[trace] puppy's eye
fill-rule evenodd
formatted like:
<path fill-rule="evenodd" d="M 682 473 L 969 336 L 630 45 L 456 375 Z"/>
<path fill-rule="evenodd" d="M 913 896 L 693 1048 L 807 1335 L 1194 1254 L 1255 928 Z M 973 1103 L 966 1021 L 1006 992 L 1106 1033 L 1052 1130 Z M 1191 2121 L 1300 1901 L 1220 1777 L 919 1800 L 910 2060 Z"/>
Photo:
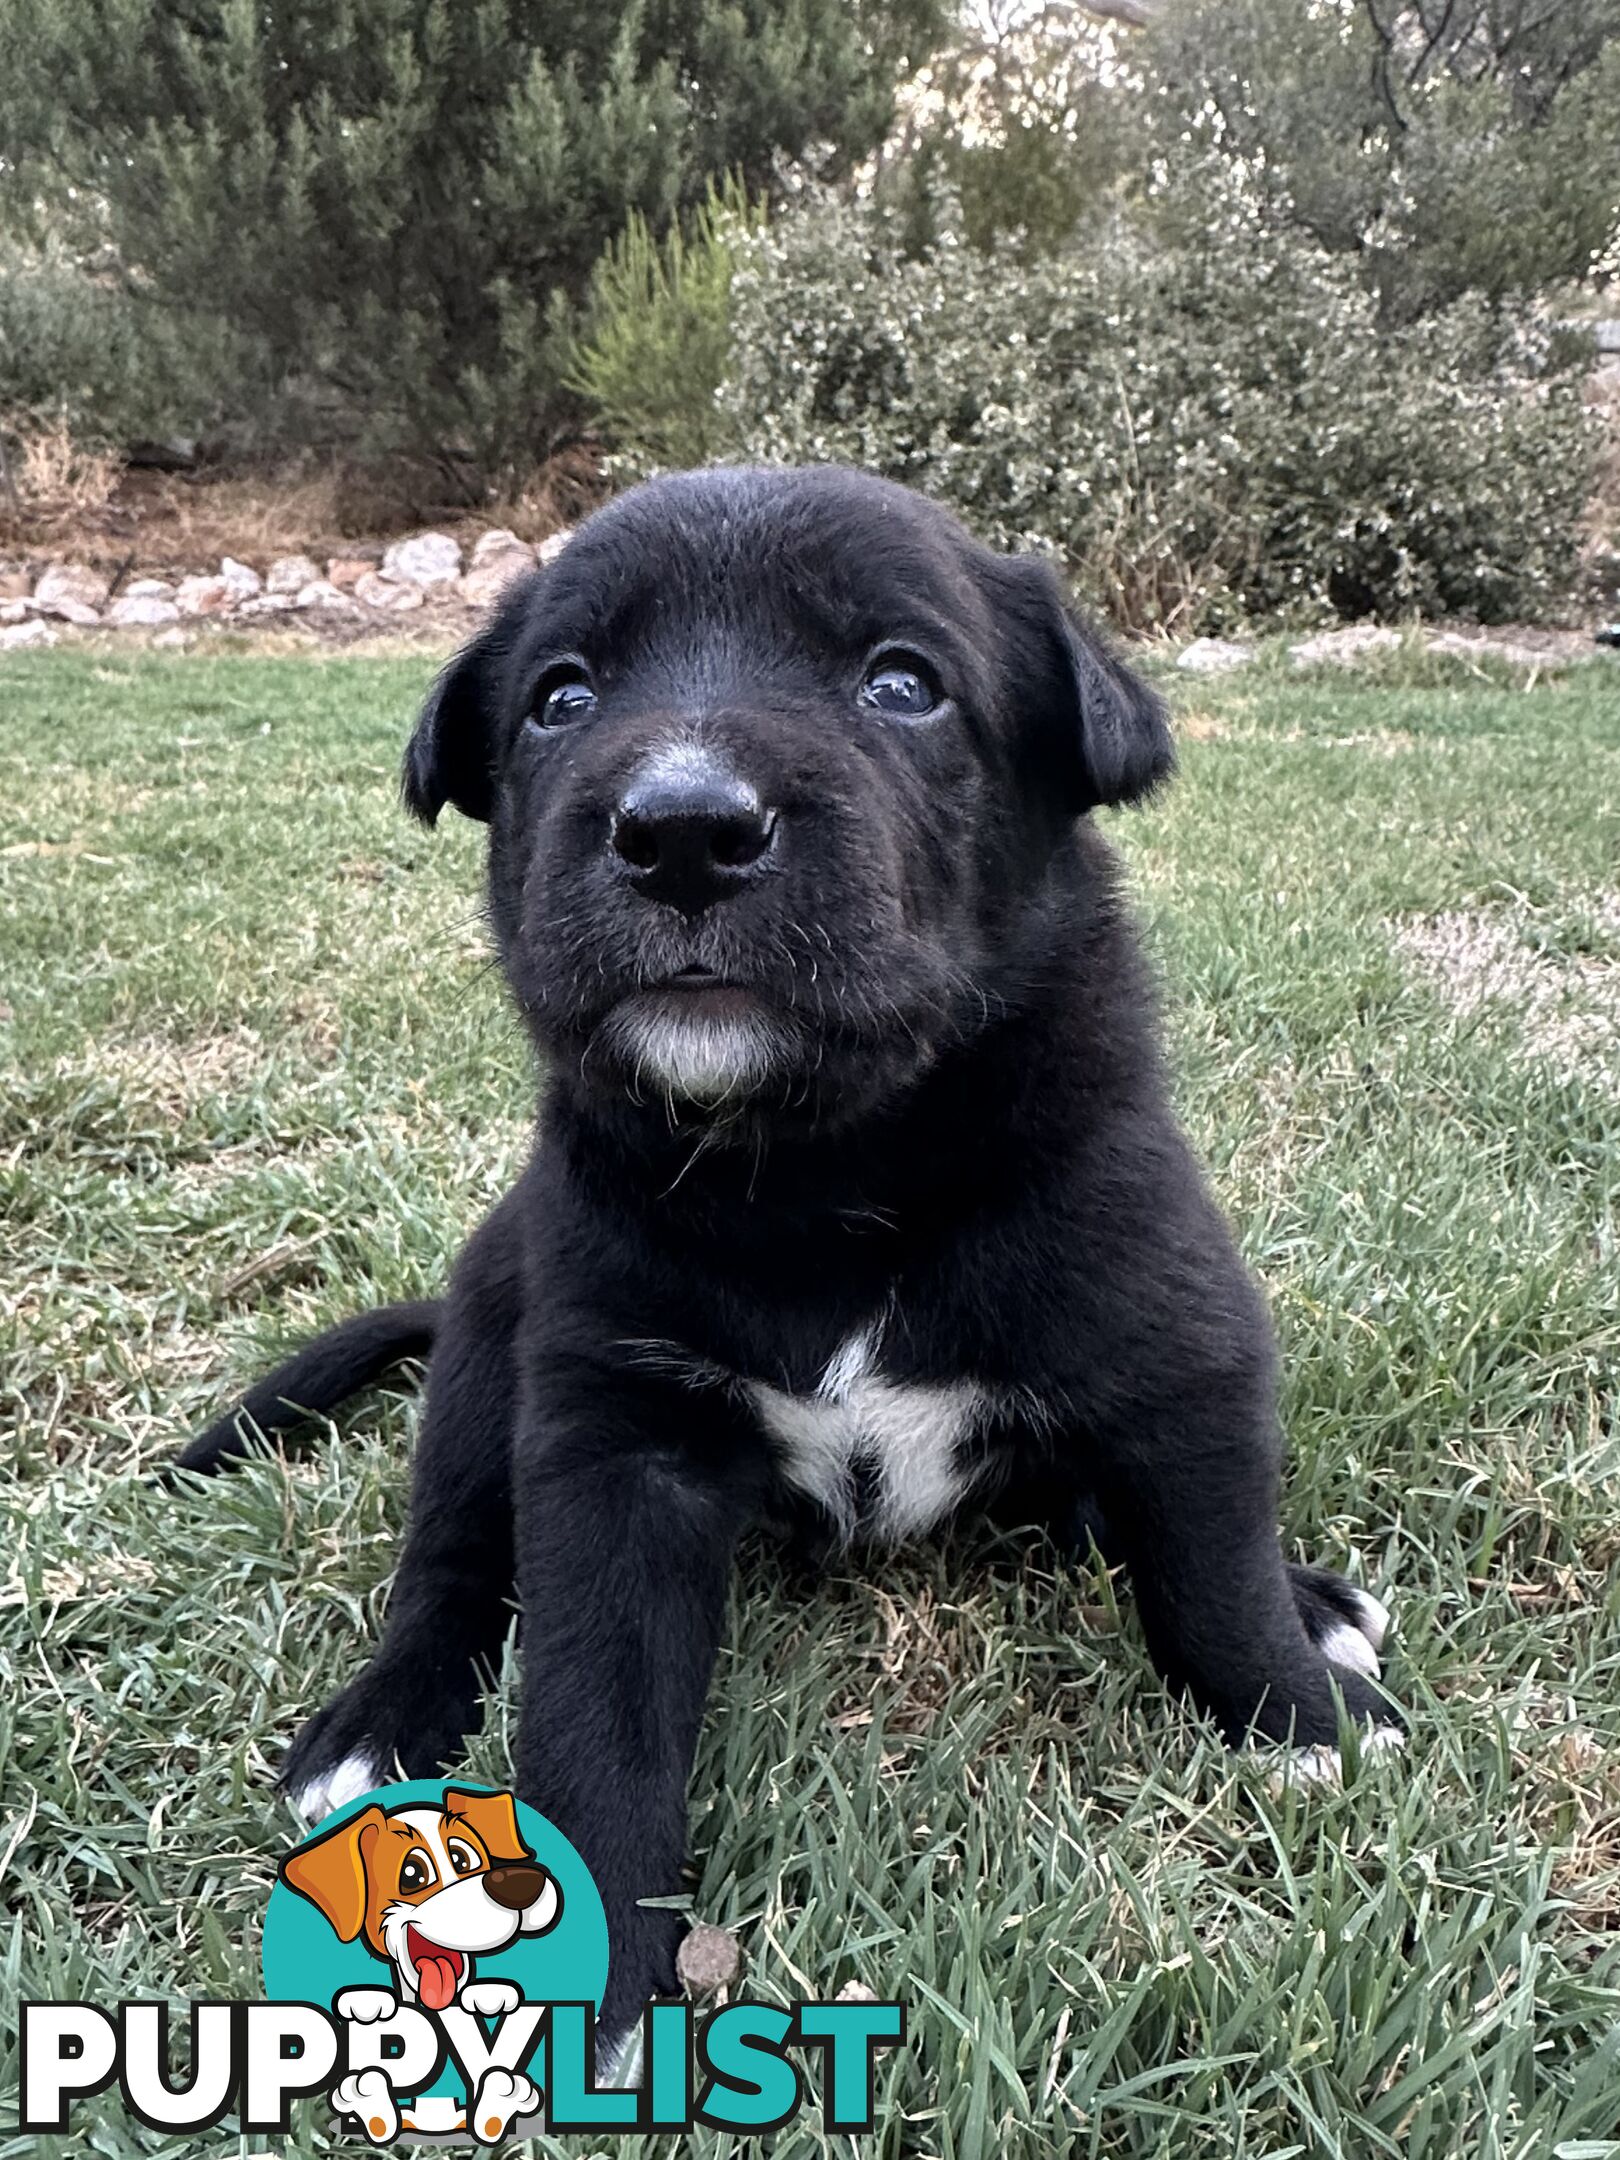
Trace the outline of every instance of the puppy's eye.
<path fill-rule="evenodd" d="M 543 679 L 537 689 L 530 713 L 530 720 L 542 729 L 564 726 L 589 716 L 597 708 L 597 695 L 587 676 L 577 668 L 562 672 L 556 672 Z"/>
<path fill-rule="evenodd" d="M 887 715 L 910 719 L 925 718 L 935 710 L 941 701 L 940 685 L 927 663 L 911 655 L 888 654 L 874 662 L 863 681 L 859 695 L 862 703 Z"/>
<path fill-rule="evenodd" d="M 461 1840 L 453 1839 L 448 1842 L 447 1850 L 453 1869 L 458 1876 L 478 1871 L 481 1863 L 478 1854 Z"/>
<path fill-rule="evenodd" d="M 406 1857 L 401 1866 L 400 1875 L 400 1889 L 407 1893 L 413 1893 L 427 1887 L 435 1878 L 431 1863 L 425 1853 L 418 1849 L 413 1849 Z"/>

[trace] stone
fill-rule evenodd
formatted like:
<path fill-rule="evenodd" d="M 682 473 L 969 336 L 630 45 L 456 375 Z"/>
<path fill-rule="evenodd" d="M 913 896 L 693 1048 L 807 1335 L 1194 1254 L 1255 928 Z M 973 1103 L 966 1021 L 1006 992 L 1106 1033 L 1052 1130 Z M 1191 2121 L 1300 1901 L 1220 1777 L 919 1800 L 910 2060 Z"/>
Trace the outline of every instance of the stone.
<path fill-rule="evenodd" d="M 289 594 L 295 597 L 306 586 L 321 579 L 321 572 L 317 563 L 307 555 L 297 554 L 278 558 L 271 563 L 265 577 L 265 591 L 271 594 Z"/>
<path fill-rule="evenodd" d="M 1323 663 L 1352 666 L 1368 654 L 1398 649 L 1402 641 L 1400 632 L 1390 627 L 1371 624 L 1356 624 L 1320 633 L 1290 646 L 1289 651 L 1293 665 L 1302 667 Z"/>
<path fill-rule="evenodd" d="M 1211 637 L 1200 637 L 1187 645 L 1178 656 L 1175 663 L 1178 669 L 1200 674 L 1211 674 L 1229 672 L 1247 666 L 1255 657 L 1254 647 L 1244 642 Z"/>
<path fill-rule="evenodd" d="M 1429 651 L 1468 660 L 1492 658 L 1525 667 L 1558 665 L 1565 656 L 1556 651 L 1538 648 L 1505 636 L 1486 634 L 1471 636 L 1452 631 L 1429 633 L 1424 641 Z"/>
<path fill-rule="evenodd" d="M 376 572 L 369 571 L 355 583 L 353 590 L 355 599 L 374 609 L 397 612 L 420 608 L 424 603 L 423 588 L 415 583 L 399 583 Z"/>
<path fill-rule="evenodd" d="M 66 605 L 92 610 L 91 619 L 99 619 L 99 610 L 106 602 L 111 588 L 109 578 L 86 565 L 74 563 L 51 564 L 39 578 L 33 596 L 37 607 L 43 613 L 56 614 Z M 79 618 L 66 616 L 71 621 Z"/>
<path fill-rule="evenodd" d="M 173 649 L 185 648 L 192 643 L 192 633 L 182 628 L 174 627 L 159 632 L 152 641 L 154 647 Z"/>
<path fill-rule="evenodd" d="M 42 604 L 37 596 L 27 604 L 31 612 L 37 615 L 49 615 L 78 627 L 86 628 L 98 625 L 103 618 L 97 608 L 68 598 L 60 598 Z"/>
<path fill-rule="evenodd" d="M 233 610 L 233 614 L 240 618 L 255 618 L 277 615 L 292 611 L 295 605 L 295 596 L 289 593 L 265 593 L 244 597 Z"/>
<path fill-rule="evenodd" d="M 493 603 L 517 579 L 535 570 L 535 558 L 526 547 L 497 553 L 474 565 L 460 582 L 460 597 L 472 605 L 483 606 Z"/>
<path fill-rule="evenodd" d="M 676 1958 L 677 1975 L 687 1993 L 696 1996 L 712 1995 L 735 1983 L 741 1969 L 741 1951 L 736 1939 L 727 1931 L 711 1924 L 699 1922 L 693 1925 L 679 1945 Z"/>
<path fill-rule="evenodd" d="M 30 597 L 33 587 L 33 581 L 26 567 L 18 564 L 0 569 L 0 602 Z"/>
<path fill-rule="evenodd" d="M 215 615 L 227 611 L 233 603 L 234 594 L 231 585 L 222 577 L 194 575 L 182 579 L 176 589 L 175 602 L 182 616 L 194 617 Z"/>
<path fill-rule="evenodd" d="M 542 566 L 549 565 L 557 559 L 572 539 L 574 528 L 560 528 L 540 543 L 537 551 L 538 559 Z"/>
<path fill-rule="evenodd" d="M 493 528 L 480 535 L 471 552 L 471 566 L 476 568 L 491 560 L 512 552 L 529 555 L 532 560 L 532 552 L 514 531 L 503 528 Z"/>
<path fill-rule="evenodd" d="M 178 622 L 180 611 L 174 601 L 163 598 L 131 593 L 120 597 L 109 608 L 104 620 L 113 627 L 162 627 Z"/>
<path fill-rule="evenodd" d="M 264 582 L 260 575 L 248 565 L 227 555 L 221 560 L 219 576 L 231 589 L 233 599 L 239 602 L 258 597 L 263 592 Z"/>
<path fill-rule="evenodd" d="M 378 560 L 370 556 L 353 555 L 328 559 L 327 578 L 330 583 L 344 591 L 352 590 L 361 578 L 375 572 Z"/>
<path fill-rule="evenodd" d="M 36 618 L 0 629 L 0 650 L 14 650 L 26 648 L 51 646 L 57 644 L 59 634 L 44 620 Z"/>
<path fill-rule="evenodd" d="M 132 581 L 122 590 L 121 598 L 161 599 L 173 600 L 175 587 L 171 581 L 152 577 L 144 577 Z"/>
<path fill-rule="evenodd" d="M 27 599 L 13 598 L 0 601 L 0 624 L 13 625 L 31 618 L 34 613 L 31 604 Z"/>
<path fill-rule="evenodd" d="M 428 589 L 455 583 L 461 574 L 462 550 L 453 537 L 439 532 L 425 532 L 394 543 L 385 551 L 381 568 L 382 576 L 399 584 L 411 584 Z"/>
<path fill-rule="evenodd" d="M 296 595 L 295 606 L 300 611 L 321 608 L 335 609 L 350 614 L 356 613 L 356 603 L 352 594 L 338 587 L 334 582 L 316 577 L 304 585 Z"/>

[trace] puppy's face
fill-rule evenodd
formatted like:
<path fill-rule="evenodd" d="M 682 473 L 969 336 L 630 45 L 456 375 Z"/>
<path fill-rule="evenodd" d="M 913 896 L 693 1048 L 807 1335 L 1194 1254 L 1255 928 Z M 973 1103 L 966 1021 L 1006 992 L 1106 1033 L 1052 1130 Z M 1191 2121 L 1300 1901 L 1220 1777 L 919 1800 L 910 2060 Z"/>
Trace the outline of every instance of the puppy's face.
<path fill-rule="evenodd" d="M 650 1099 L 723 1132 L 756 1129 L 760 1119 L 830 1125 L 860 1115 L 899 1090 L 1006 1001 L 1056 853 L 1076 814 L 1142 793 L 1169 769 L 1170 743 L 1155 699 L 1085 635 L 1043 565 L 990 555 L 939 510 L 900 488 L 834 469 L 686 474 L 631 492 L 589 520 L 554 566 L 520 590 L 440 682 L 407 755 L 406 799 L 430 821 L 446 800 L 491 824 L 491 911 L 508 978 L 543 1048 L 586 1089 Z"/>

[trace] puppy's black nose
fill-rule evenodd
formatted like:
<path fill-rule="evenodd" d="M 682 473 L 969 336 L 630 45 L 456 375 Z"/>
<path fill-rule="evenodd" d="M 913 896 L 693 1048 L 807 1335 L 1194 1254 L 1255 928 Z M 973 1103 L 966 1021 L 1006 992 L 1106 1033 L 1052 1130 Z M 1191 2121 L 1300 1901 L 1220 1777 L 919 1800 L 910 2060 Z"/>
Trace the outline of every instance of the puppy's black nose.
<path fill-rule="evenodd" d="M 487 1894 L 499 1905 L 511 1911 L 524 1911 L 538 1899 L 544 1889 L 546 1878 L 544 1870 L 539 1867 L 520 1862 L 493 1865 L 485 1872 L 484 1883 Z"/>
<path fill-rule="evenodd" d="M 762 804 L 753 787 L 719 761 L 701 752 L 663 760 L 632 779 L 612 819 L 609 845 L 638 891 L 694 917 L 759 876 L 775 839 L 776 813 Z"/>

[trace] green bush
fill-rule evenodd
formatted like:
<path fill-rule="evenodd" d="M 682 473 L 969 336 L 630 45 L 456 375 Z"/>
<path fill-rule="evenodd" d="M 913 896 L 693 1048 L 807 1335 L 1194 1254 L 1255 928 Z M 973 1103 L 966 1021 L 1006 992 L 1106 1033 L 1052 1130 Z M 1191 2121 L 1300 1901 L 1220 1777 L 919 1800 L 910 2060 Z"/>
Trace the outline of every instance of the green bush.
<path fill-rule="evenodd" d="M 779 157 L 822 145 L 836 175 L 882 142 L 897 81 L 932 45 L 942 0 L 602 0 L 594 7 L 549 0 L 279 0 L 272 8 L 228 0 L 0 0 L 0 231 L 26 232 L 42 207 L 76 255 L 108 258 L 152 331 L 176 325 L 188 349 L 222 356 L 214 386 L 231 439 L 272 450 L 307 442 L 432 458 L 471 493 L 556 446 L 580 417 L 564 379 L 577 309 L 602 248 L 636 210 L 657 230 L 702 198 L 709 175 L 736 168 L 755 187 L 769 185 Z"/>
<path fill-rule="evenodd" d="M 1047 547 L 1121 620 L 1136 627 L 1213 628 L 1246 616 L 1437 612 L 1497 619 L 1543 613 L 1568 586 L 1594 447 L 1574 372 L 1537 314 L 1464 300 L 1396 334 L 1379 327 L 1376 300 L 1350 265 L 1300 237 L 1267 233 L 1235 206 L 1211 229 L 1149 244 L 1122 222 L 1088 253 L 1020 266 L 978 253 L 946 214 L 930 247 L 908 256 L 898 213 L 821 197 L 743 242 L 731 289 L 733 352 L 719 403 L 735 453 L 766 460 L 837 459 L 869 466 L 937 495 L 998 544 Z"/>
<path fill-rule="evenodd" d="M 726 369 L 730 329 L 729 300 L 734 246 L 763 223 L 763 210 L 736 177 L 708 194 L 684 229 L 677 221 L 659 241 L 638 212 L 610 245 L 594 271 L 569 378 L 609 445 L 612 465 L 627 476 L 705 463 L 721 448 L 721 427 L 715 399 Z"/>
<path fill-rule="evenodd" d="M 28 247 L 0 242 L 0 415 L 16 420 L 58 418 L 79 438 L 112 442 L 161 433 L 181 418 L 175 407 L 176 369 L 173 351 L 149 346 L 129 298 L 113 278 L 97 275 L 56 246 Z"/>

